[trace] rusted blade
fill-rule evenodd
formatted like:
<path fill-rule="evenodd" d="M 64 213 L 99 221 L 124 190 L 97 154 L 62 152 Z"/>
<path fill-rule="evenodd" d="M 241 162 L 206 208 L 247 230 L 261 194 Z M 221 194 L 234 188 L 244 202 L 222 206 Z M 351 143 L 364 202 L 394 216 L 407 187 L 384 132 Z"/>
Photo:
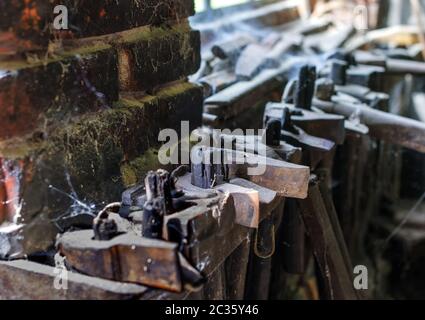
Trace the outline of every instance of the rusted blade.
<path fill-rule="evenodd" d="M 279 160 L 290 162 L 296 164 L 300 164 L 301 162 L 302 151 L 301 148 L 295 147 L 282 141 L 280 142 L 279 146 L 269 146 L 265 145 L 263 137 L 257 136 L 251 137 L 234 135 L 221 135 L 225 141 L 235 141 L 235 145 L 237 150 L 244 150 L 249 153 L 258 154 L 264 150 L 265 150 L 267 157 Z"/>
<path fill-rule="evenodd" d="M 223 184 L 216 187 L 215 189 L 219 191 L 224 193 L 228 193 L 232 195 L 235 204 L 236 216 L 236 223 L 243 226 L 251 228 L 257 228 L 259 224 L 260 218 L 260 206 L 259 193 L 257 190 L 244 187 L 232 184 Z"/>
<path fill-rule="evenodd" d="M 310 170 L 308 167 L 294 164 L 287 162 L 253 154 L 228 149 L 206 148 L 203 152 L 204 159 L 223 159 L 223 163 L 226 167 L 228 171 L 228 179 L 238 178 L 243 178 L 269 189 L 276 191 L 279 195 L 294 198 L 305 198 L 307 194 L 308 184 L 308 179 Z"/>
<path fill-rule="evenodd" d="M 231 184 L 240 186 L 245 188 L 252 189 L 257 191 L 259 195 L 260 205 L 260 222 L 284 199 L 281 197 L 274 191 L 260 186 L 247 180 L 239 178 L 231 179 Z"/>
<path fill-rule="evenodd" d="M 116 281 L 136 283 L 177 292 L 180 292 L 183 288 L 180 264 L 178 254 L 178 245 L 174 243 L 143 238 L 135 234 L 127 233 L 108 241 L 101 241 L 93 240 L 94 234 L 92 230 L 74 232 L 66 233 L 59 238 L 57 244 L 60 253 L 65 256 L 67 261 L 72 267 L 81 272 L 88 275 Z"/>
<path fill-rule="evenodd" d="M 251 228 L 257 228 L 259 223 L 260 207 L 259 193 L 257 190 L 227 183 L 223 183 L 210 190 L 216 192 L 226 194 L 230 194 L 233 198 L 235 209 L 235 222 L 243 226 Z M 179 178 L 177 182 L 178 187 L 184 190 L 191 190 L 197 192 L 205 192 L 205 189 L 194 186 L 191 182 L 191 173 Z M 202 203 L 198 202 L 198 209 L 200 204 Z"/>

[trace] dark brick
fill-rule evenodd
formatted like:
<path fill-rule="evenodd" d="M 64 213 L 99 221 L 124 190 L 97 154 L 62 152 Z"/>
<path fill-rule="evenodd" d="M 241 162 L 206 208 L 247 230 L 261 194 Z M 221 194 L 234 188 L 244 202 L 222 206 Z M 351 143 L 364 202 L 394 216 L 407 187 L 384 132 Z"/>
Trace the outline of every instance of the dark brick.
<path fill-rule="evenodd" d="M 3 120 L 3 124 L 0 128 L 0 141 L 24 135 L 38 130 L 40 136 L 48 134 L 55 125 L 66 123 L 74 116 L 92 111 L 97 111 L 111 107 L 114 101 L 118 100 L 119 88 L 126 91 L 145 91 L 166 83 L 180 79 L 196 72 L 200 63 L 200 44 L 199 33 L 191 30 L 187 24 L 180 24 L 172 27 L 143 29 L 139 32 L 128 32 L 116 38 L 103 38 L 83 45 L 77 50 L 70 50 L 52 58 L 43 65 L 43 61 L 33 62 L 0 62 L 0 68 L 6 70 L 2 76 L 0 72 L 0 116 Z"/>
<path fill-rule="evenodd" d="M 39 143 L 28 142 L 13 145 L 0 144 L 0 152 L 11 171 L 15 168 L 20 201 L 22 207 L 20 212 L 24 226 L 22 231 L 23 239 L 23 253 L 33 253 L 51 246 L 58 230 L 55 220 L 65 214 L 91 211 L 95 212 L 108 202 L 119 201 L 128 181 L 142 177 L 148 170 L 159 167 L 156 152 L 160 146 L 157 140 L 159 131 L 166 128 L 173 128 L 180 132 L 180 121 L 189 120 L 193 130 L 201 124 L 203 91 L 200 87 L 187 83 L 178 83 L 158 91 L 156 95 L 139 97 L 135 95 L 121 99 L 114 108 L 91 115 L 84 115 L 77 121 L 63 128 L 58 128 L 45 142 Z"/>
<path fill-rule="evenodd" d="M 131 90 L 143 88 L 151 88 L 158 84 L 165 83 L 176 80 L 186 75 L 194 74 L 199 69 L 201 61 L 200 52 L 200 35 L 198 31 L 192 31 L 179 24 L 178 28 L 169 29 L 160 29 L 155 36 L 145 40 L 123 45 L 120 51 L 120 64 L 121 86 L 122 90 Z"/>
<path fill-rule="evenodd" d="M 118 99 L 118 86 L 117 57 L 116 52 L 109 50 L 104 50 L 78 58 L 68 59 L 34 67 L 30 67 L 26 64 L 22 64 L 22 68 L 6 71 L 0 79 L 0 116 L 2 120 L 2 126 L 0 126 L 0 136 L 2 140 L 29 133 L 40 127 L 61 121 L 65 121 L 68 117 L 90 111 L 96 111 L 106 107 Z"/>

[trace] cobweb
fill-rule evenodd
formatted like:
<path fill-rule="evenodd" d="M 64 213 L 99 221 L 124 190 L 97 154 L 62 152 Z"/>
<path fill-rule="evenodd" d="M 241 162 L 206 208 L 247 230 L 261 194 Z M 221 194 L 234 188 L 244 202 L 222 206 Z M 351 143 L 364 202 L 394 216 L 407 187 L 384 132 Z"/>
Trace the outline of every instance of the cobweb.
<path fill-rule="evenodd" d="M 65 173 L 66 180 L 69 187 L 70 192 L 69 193 L 58 188 L 50 184 L 48 188 L 72 200 L 72 203 L 64 214 L 53 220 L 54 221 L 70 217 L 75 217 L 79 215 L 87 215 L 96 216 L 96 211 L 97 205 L 94 203 L 89 203 L 82 200 L 80 198 L 75 190 L 71 181 L 71 177 L 67 171 Z"/>

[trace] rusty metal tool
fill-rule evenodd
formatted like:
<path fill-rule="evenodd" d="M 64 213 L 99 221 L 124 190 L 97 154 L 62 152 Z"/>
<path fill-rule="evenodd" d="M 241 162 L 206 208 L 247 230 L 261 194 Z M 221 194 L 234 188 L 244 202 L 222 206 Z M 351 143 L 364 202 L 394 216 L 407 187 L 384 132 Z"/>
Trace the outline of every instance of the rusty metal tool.
<path fill-rule="evenodd" d="M 304 241 L 305 237 L 305 231 L 296 203 L 292 203 L 288 200 L 286 211 L 283 218 L 282 229 L 283 243 L 286 245 L 282 248 L 284 256 L 284 267 L 287 272 L 297 274 L 302 274 L 305 270 L 305 264 L 304 260 L 305 256 L 305 245 Z M 309 165 L 313 173 L 317 169 L 329 153 L 333 153 L 336 145 L 331 141 L 309 135 L 292 123 L 292 118 L 289 109 L 284 109 L 282 113 L 283 130 L 281 137 L 286 142 L 303 149 L 302 163 L 305 165 Z"/>
<path fill-rule="evenodd" d="M 354 115 L 358 117 L 363 124 L 367 125 L 370 129 L 370 135 L 375 138 L 393 144 L 402 146 L 425 154 L 425 126 L 422 122 L 374 109 L 364 104 L 355 104 L 343 101 L 336 101 L 328 102 L 315 100 L 314 105 L 319 108 L 328 113 L 339 114 L 348 118 Z"/>
<path fill-rule="evenodd" d="M 315 112 L 312 108 L 313 97 L 315 90 L 315 83 L 316 77 L 315 68 L 309 65 L 305 65 L 300 68 L 297 80 L 289 83 L 286 88 L 283 99 L 287 102 L 277 103 L 267 103 L 264 115 L 264 126 L 271 119 L 281 119 L 283 110 L 286 108 L 291 112 L 291 122 L 309 134 L 321 138 L 331 140 L 338 144 L 343 144 L 345 136 L 344 118 L 339 115 L 334 115 Z"/>
<path fill-rule="evenodd" d="M 192 171 L 199 173 L 194 175 L 192 183 L 195 185 L 207 188 L 223 181 L 238 177 L 244 178 L 261 186 L 274 190 L 284 197 L 302 198 L 306 197 L 307 187 L 305 183 L 310 171 L 308 167 L 294 164 L 253 154 L 235 150 L 214 148 L 199 148 L 193 151 L 201 159 L 208 159 L 193 167 Z M 222 159 L 221 163 L 217 165 L 212 164 L 214 159 Z M 264 171 L 259 174 L 255 174 L 257 170 Z"/>
<path fill-rule="evenodd" d="M 257 283 L 258 285 L 248 287 L 244 297 L 253 298 L 267 297 L 269 290 L 260 290 L 259 284 L 263 289 L 268 288 L 271 271 L 271 267 L 272 257 L 274 253 L 276 234 L 279 228 L 283 210 L 283 198 L 279 194 L 279 188 L 275 188 L 275 183 L 271 184 L 264 181 L 256 183 L 264 186 L 260 186 L 245 179 L 251 179 L 245 176 L 244 179 L 239 178 L 230 180 L 231 184 L 251 188 L 258 191 L 260 198 L 260 216 L 255 227 L 253 238 L 254 239 L 249 246 L 251 250 L 249 261 L 249 270 L 251 271 L 247 276 L 248 284 Z M 240 148 L 253 153 L 251 156 L 258 152 L 258 148 L 264 147 L 268 147 L 267 156 L 270 160 L 278 160 L 283 159 L 277 154 L 281 154 L 286 159 L 301 161 L 300 149 L 278 142 L 278 145 L 269 142 L 267 131 L 264 137 L 257 136 L 253 136 L 249 138 L 242 136 L 221 134 L 216 140 L 222 140 L 225 144 Z M 193 183 L 201 187 L 212 187 L 217 184 L 214 189 L 222 191 L 229 191 L 234 193 L 235 186 L 231 187 L 224 182 L 229 180 L 226 165 L 214 165 L 204 164 L 203 166 L 196 165 L 192 172 L 198 176 Z M 280 182 L 282 188 L 286 183 L 276 176 L 270 177 L 265 180 L 276 179 L 276 183 Z M 275 134 L 280 137 L 281 131 L 280 126 Z M 203 134 L 213 134 L 205 129 Z M 235 265 L 236 261 L 232 261 L 229 265 Z M 213 176 L 217 179 L 214 180 L 207 178 Z M 250 211 L 244 210 L 245 215 Z M 241 205 L 236 204 L 236 207 L 242 207 Z M 204 171 L 203 179 L 200 177 Z M 245 200 L 245 206 L 249 201 Z M 245 270 L 242 266 L 240 270 Z M 268 184 L 267 188 L 263 187 Z"/>
<path fill-rule="evenodd" d="M 141 187 L 134 188 L 124 193 L 123 198 L 130 201 L 125 204 L 131 206 L 130 212 L 125 219 L 119 214 L 121 207 L 120 202 L 109 205 L 99 213 L 94 221 L 93 230 L 89 230 L 65 233 L 57 241 L 58 250 L 65 257 L 67 262 L 72 268 L 89 275 L 117 281 L 138 283 L 158 288 L 179 292 L 185 288 L 196 289 L 202 284 L 203 278 L 197 269 L 192 267 L 182 252 L 182 238 L 173 239 L 170 243 L 168 228 L 166 218 L 191 207 L 201 214 L 208 212 L 208 207 L 213 205 L 224 209 L 225 205 L 219 205 L 228 198 L 215 194 L 187 194 L 175 185 L 175 173 L 170 174 L 162 169 L 155 172 L 149 172 L 145 180 L 144 186 L 145 194 L 140 194 Z M 233 201 L 228 210 L 233 213 Z M 230 220 L 233 221 L 235 215 L 229 214 Z M 138 206 L 132 206 L 135 200 Z"/>
<path fill-rule="evenodd" d="M 243 34 L 232 37 L 229 39 L 216 44 L 211 48 L 212 53 L 217 57 L 223 60 L 226 59 L 237 59 L 240 54 L 244 48 L 255 41 L 253 37 Z"/>
<path fill-rule="evenodd" d="M 248 268 L 248 272 L 246 280 L 248 284 L 245 294 L 245 299 L 252 299 L 256 300 L 269 298 L 269 290 L 274 284 L 272 279 L 275 269 L 282 264 L 282 257 L 275 254 L 279 251 L 282 244 L 280 231 L 285 205 L 291 199 L 287 199 L 280 197 L 276 197 L 276 192 L 262 188 L 259 190 L 260 196 L 260 210 L 261 218 L 258 228 L 254 231 Z M 255 141 L 250 144 L 243 144 L 247 152 L 257 153 L 259 148 L 266 148 L 268 157 L 282 160 L 297 164 L 301 163 L 302 156 L 301 149 L 287 144 L 280 140 L 281 132 L 281 123 L 272 123 L 266 129 L 262 137 L 259 136 L 251 137 Z M 232 183 L 257 189 L 253 183 L 243 179 L 233 179 Z M 223 135 L 224 139 L 234 139 L 236 147 L 241 146 L 246 137 L 230 136 Z"/>
<path fill-rule="evenodd" d="M 304 246 L 304 233 L 303 224 L 299 219 L 299 212 L 292 210 L 289 215 L 286 212 L 286 221 L 284 221 L 283 226 L 291 226 L 291 230 L 286 230 L 288 231 L 293 231 L 291 239 L 286 239 L 286 242 L 291 244 L 295 247 L 300 248 L 297 254 L 292 251 L 291 253 L 292 257 L 287 255 L 287 263 L 285 264 L 286 268 L 295 273 L 302 273 L 305 267 L 303 262 L 304 254 L 304 250 L 302 249 Z M 284 130 L 283 137 L 294 139 L 303 131 L 296 127 L 292 122 L 292 117 L 289 108 L 285 108 L 281 114 Z M 304 164 L 310 163 L 313 171 L 319 169 L 318 164 L 321 162 L 317 160 L 314 162 L 304 162 Z M 338 221 L 333 221 L 333 225 L 329 225 L 328 228 L 338 230 L 339 226 Z M 326 279 L 326 275 L 322 267 L 319 273 L 321 276 L 321 280 Z M 305 201 L 309 203 L 310 199 L 298 201 L 300 207 L 306 205 Z M 329 290 L 325 289 L 322 293 L 322 295 L 327 295 L 332 290 L 332 286 Z M 313 245 L 313 251 L 316 255 L 320 249 Z M 344 261 L 348 260 L 347 264 L 349 264 L 349 258 L 346 252 L 344 254 Z M 307 152 L 309 145 L 304 143 L 304 152 Z M 331 152 L 335 145 L 335 144 L 331 143 L 332 147 L 324 152 Z M 297 145 L 297 140 L 292 140 L 291 144 Z M 310 233 L 310 239 L 313 244 L 315 241 L 314 237 L 312 238 Z M 320 268 L 321 262 L 316 259 Z M 302 139 L 298 139 L 298 147 L 300 143 Z M 277 117 L 273 121 L 279 121 Z M 322 160 L 325 156 L 322 152 Z M 304 157 L 304 161 L 308 161 L 308 159 Z M 287 231 L 287 235 L 291 235 L 291 233 Z M 338 278 L 342 275 L 334 275 Z M 294 227 L 296 222 L 298 222 L 295 229 Z M 324 197 L 321 194 L 322 202 Z M 344 122 L 342 119 L 342 124 L 344 127 Z M 299 232 L 294 232 L 297 228 Z M 336 231 L 336 233 L 340 235 L 340 232 Z M 298 257 L 300 259 L 294 259 L 294 257 Z M 338 270 L 333 270 L 333 272 L 338 272 Z M 267 120 L 274 119 L 271 117 Z M 299 253 L 303 251 L 303 255 Z M 345 283 L 345 288 L 348 290 Z M 306 222 L 304 218 L 304 225 Z M 329 215 L 331 213 L 325 213 Z"/>
<path fill-rule="evenodd" d="M 201 78 L 197 82 L 204 87 L 204 97 L 209 97 L 221 91 L 237 82 L 237 77 L 233 71 L 225 70 L 220 70 L 222 71 L 215 72 Z"/>
<path fill-rule="evenodd" d="M 353 53 L 354 58 L 358 64 L 362 64 L 367 65 L 376 66 L 385 68 L 386 73 L 390 74 L 403 75 L 407 74 L 418 75 L 425 75 L 425 63 L 423 62 L 406 59 L 401 59 L 391 58 L 386 56 L 382 54 L 376 54 L 371 52 L 358 50 Z"/>

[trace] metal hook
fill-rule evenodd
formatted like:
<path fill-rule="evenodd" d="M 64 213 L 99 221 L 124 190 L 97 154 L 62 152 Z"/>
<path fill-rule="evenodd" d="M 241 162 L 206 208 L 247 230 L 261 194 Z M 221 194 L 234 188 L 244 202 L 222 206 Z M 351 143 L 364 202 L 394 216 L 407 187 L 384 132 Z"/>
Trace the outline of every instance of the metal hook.
<path fill-rule="evenodd" d="M 259 229 L 256 229 L 255 239 L 254 246 L 254 252 L 256 256 L 262 259 L 266 259 L 271 258 L 274 254 L 276 249 L 275 232 L 275 228 L 274 224 L 273 224 L 270 229 L 271 229 L 272 245 L 271 253 L 267 255 L 261 255 L 258 249 L 258 237 Z"/>
<path fill-rule="evenodd" d="M 298 81 L 294 78 L 289 81 L 285 87 L 284 90 L 282 98 L 282 101 L 288 103 L 292 103 L 293 101 L 293 95 Z"/>

